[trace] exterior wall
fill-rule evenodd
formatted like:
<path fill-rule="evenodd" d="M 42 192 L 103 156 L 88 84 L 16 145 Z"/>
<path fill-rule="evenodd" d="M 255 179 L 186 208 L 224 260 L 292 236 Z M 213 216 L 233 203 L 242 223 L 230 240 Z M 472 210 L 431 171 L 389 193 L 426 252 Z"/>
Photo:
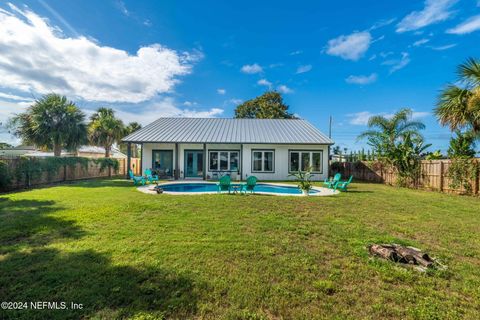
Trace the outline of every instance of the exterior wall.
<path fill-rule="evenodd" d="M 260 180 L 291 180 L 295 178 L 289 176 L 289 150 L 318 150 L 323 151 L 322 164 L 323 169 L 321 173 L 315 173 L 312 180 L 322 180 L 328 177 L 328 145 L 282 145 L 274 144 L 270 145 L 266 144 L 243 144 L 243 153 L 239 154 L 242 159 L 241 164 L 242 179 L 245 179 L 249 176 L 254 175 Z M 263 150 L 274 150 L 274 172 L 270 173 L 264 173 L 252 172 L 252 149 Z M 144 143 L 143 148 L 142 169 L 152 168 L 152 150 L 173 150 L 174 170 L 176 161 L 175 144 L 159 144 Z M 207 154 L 205 160 L 206 162 L 207 176 L 211 178 L 213 173 L 209 169 L 209 150 L 242 150 L 240 144 L 207 144 Z M 184 178 L 184 158 L 185 150 L 203 150 L 203 144 L 179 144 L 179 150 L 178 154 L 179 162 L 180 178 Z M 237 180 L 237 173 L 233 172 L 231 177 Z"/>

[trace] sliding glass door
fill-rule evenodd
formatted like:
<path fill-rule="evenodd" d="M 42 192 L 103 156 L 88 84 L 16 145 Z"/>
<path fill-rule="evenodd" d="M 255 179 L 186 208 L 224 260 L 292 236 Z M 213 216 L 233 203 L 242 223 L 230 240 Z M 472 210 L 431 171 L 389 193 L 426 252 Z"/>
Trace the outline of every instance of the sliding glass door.
<path fill-rule="evenodd" d="M 203 177 L 203 171 L 204 167 L 203 158 L 203 151 L 197 150 L 186 150 L 185 153 L 185 166 L 184 164 L 185 176 L 186 178 L 190 178 Z"/>
<path fill-rule="evenodd" d="M 173 176 L 173 150 L 152 150 L 152 169 L 161 177 L 169 177 Z"/>

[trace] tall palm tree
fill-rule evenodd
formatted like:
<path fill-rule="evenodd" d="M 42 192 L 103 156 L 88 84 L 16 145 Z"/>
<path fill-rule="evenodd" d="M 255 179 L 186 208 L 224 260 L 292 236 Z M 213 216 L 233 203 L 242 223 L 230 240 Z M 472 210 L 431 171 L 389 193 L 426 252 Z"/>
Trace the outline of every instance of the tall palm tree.
<path fill-rule="evenodd" d="M 457 71 L 459 79 L 456 84 L 448 85 L 441 93 L 438 99 L 437 106 L 434 111 L 438 119 L 442 125 L 449 126 L 451 130 L 464 129 L 472 130 L 476 134 L 480 134 L 480 61 L 471 58 L 459 66 Z"/>
<path fill-rule="evenodd" d="M 68 101 L 66 97 L 54 93 L 45 95 L 39 99 L 24 112 L 13 117 L 11 121 L 15 134 L 22 139 L 24 144 L 32 144 L 43 149 L 53 150 L 55 156 L 60 156 L 63 148 L 69 151 L 75 151 L 82 143 L 86 142 L 87 131 L 85 121 L 85 115 L 73 102 Z"/>
<path fill-rule="evenodd" d="M 103 146 L 105 149 L 105 157 L 110 157 L 110 153 L 112 145 L 116 142 L 119 142 L 122 137 L 124 136 L 125 132 L 124 124 L 120 119 L 116 118 L 113 109 L 109 108 L 99 108 L 96 113 L 91 116 L 89 125 L 88 129 L 89 139 L 91 144 L 96 145 Z"/>
<path fill-rule="evenodd" d="M 357 140 L 366 139 L 368 140 L 368 144 L 374 148 L 374 151 L 380 154 L 384 154 L 386 150 L 393 145 L 399 140 L 404 139 L 407 135 L 413 139 L 421 139 L 422 137 L 418 130 L 424 129 L 425 125 L 421 122 L 411 120 L 412 116 L 412 110 L 408 108 L 403 108 L 394 114 L 391 118 L 379 115 L 370 117 L 368 123 L 369 130 L 362 133 L 357 137 Z"/>

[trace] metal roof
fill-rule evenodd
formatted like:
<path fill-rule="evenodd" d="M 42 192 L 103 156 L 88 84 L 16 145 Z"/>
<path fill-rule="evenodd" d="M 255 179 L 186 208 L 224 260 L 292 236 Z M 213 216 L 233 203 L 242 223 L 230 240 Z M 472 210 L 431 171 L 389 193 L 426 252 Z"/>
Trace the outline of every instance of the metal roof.
<path fill-rule="evenodd" d="M 268 144 L 333 144 L 333 141 L 321 132 L 306 120 L 298 119 L 244 119 L 222 118 L 161 118 L 122 139 L 124 142 L 145 143 L 237 143 Z"/>

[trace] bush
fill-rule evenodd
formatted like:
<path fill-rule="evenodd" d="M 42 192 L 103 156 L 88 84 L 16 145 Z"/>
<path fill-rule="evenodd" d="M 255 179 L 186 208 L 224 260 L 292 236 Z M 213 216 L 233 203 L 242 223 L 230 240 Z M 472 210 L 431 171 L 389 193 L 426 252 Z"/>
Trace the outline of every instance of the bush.
<path fill-rule="evenodd" d="M 457 189 L 463 188 L 466 194 L 471 194 L 473 190 L 472 181 L 476 178 L 479 169 L 476 161 L 471 159 L 463 158 L 453 158 L 449 167 L 448 166 L 447 175 L 451 180 L 449 184 L 450 188 Z"/>
<path fill-rule="evenodd" d="M 7 187 L 11 182 L 11 178 L 12 178 L 8 168 L 8 164 L 4 161 L 1 161 L 0 159 L 0 190 L 3 190 L 7 188 Z"/>

